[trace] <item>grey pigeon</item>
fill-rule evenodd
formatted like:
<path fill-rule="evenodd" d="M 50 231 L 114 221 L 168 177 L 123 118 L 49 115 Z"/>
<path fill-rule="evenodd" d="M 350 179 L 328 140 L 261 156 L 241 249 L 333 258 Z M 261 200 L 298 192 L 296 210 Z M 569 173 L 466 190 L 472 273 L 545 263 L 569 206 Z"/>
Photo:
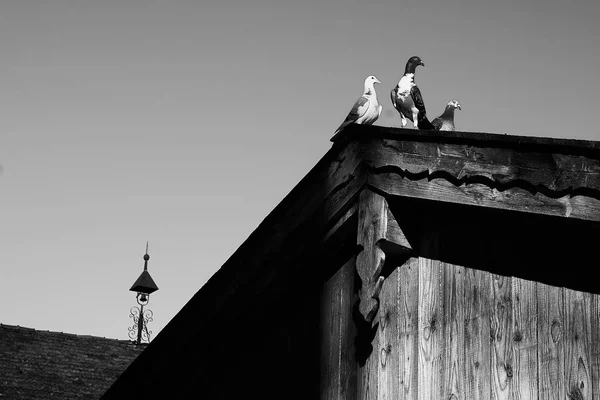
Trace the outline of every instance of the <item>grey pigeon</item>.
<path fill-rule="evenodd" d="M 443 114 L 433 120 L 432 123 L 436 131 L 455 131 L 454 115 L 455 109 L 462 109 L 461 106 L 457 100 L 451 100 L 447 105 Z"/>

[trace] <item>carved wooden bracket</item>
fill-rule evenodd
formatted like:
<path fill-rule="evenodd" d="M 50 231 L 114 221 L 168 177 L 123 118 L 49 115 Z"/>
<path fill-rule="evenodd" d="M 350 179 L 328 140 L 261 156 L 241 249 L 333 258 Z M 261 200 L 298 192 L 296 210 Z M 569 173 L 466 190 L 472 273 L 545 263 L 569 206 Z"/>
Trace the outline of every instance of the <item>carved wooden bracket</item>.
<path fill-rule="evenodd" d="M 386 258 L 386 251 L 412 250 L 397 222 L 391 213 L 386 198 L 366 188 L 361 192 L 359 202 L 357 243 L 363 248 L 356 258 L 356 267 L 362 283 L 359 293 L 360 300 L 359 311 L 368 323 L 374 320 L 379 307 L 379 294 L 383 284 L 384 278 L 381 274 Z"/>

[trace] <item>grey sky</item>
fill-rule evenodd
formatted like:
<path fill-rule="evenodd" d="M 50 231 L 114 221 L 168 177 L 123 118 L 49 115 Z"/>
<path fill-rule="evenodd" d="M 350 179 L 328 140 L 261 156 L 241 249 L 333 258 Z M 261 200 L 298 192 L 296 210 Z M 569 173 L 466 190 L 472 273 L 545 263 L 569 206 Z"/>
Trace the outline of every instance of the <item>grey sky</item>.
<path fill-rule="evenodd" d="M 398 81 L 410 56 L 419 55 L 427 65 L 415 75 L 431 118 L 441 114 L 447 101 L 456 97 L 464 108 L 455 115 L 458 130 L 600 140 L 595 116 L 600 107 L 598 2 L 520 1 L 509 2 L 289 1 L 127 1 L 3 0 L 0 4 L 0 162 L 4 170 L 0 177 L 0 322 L 45 329 L 120 338 L 126 338 L 129 307 L 136 304 L 128 289 L 142 269 L 145 240 L 150 242 L 150 271 L 160 289 L 151 299 L 155 335 L 329 148 L 329 139 L 360 94 L 365 76 L 375 74 L 383 83 L 376 87 L 384 111 L 377 125 L 398 126 L 401 120 L 389 102 L 389 91 Z"/>

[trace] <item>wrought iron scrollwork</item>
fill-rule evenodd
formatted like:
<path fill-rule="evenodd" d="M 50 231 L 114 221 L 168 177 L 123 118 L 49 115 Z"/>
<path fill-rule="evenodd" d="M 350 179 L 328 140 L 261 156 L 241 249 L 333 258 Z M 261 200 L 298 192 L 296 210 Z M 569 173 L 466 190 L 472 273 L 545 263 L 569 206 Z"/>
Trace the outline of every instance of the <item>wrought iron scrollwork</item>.
<path fill-rule="evenodd" d="M 147 309 L 144 310 L 143 306 L 141 307 L 134 306 L 130 310 L 130 315 L 129 317 L 133 319 L 133 325 L 128 328 L 128 334 L 129 338 L 139 343 L 144 342 L 149 342 L 151 338 L 152 331 L 148 329 L 148 323 L 153 322 L 153 313 L 151 310 Z"/>

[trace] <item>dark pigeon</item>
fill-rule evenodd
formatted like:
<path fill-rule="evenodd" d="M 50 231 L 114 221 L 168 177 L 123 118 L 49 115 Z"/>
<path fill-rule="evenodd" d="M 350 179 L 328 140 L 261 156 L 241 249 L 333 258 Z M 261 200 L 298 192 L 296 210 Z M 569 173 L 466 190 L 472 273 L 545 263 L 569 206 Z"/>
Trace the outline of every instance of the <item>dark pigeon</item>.
<path fill-rule="evenodd" d="M 411 121 L 416 129 L 425 130 L 434 130 L 435 128 L 428 119 L 426 115 L 426 111 L 423 99 L 420 90 L 414 81 L 414 77 L 417 66 L 424 66 L 423 61 L 417 56 L 413 56 L 408 61 L 405 67 L 405 72 L 394 89 L 391 92 L 391 100 L 393 105 L 400 114 L 402 119 L 402 127 L 406 127 L 407 119 Z"/>

